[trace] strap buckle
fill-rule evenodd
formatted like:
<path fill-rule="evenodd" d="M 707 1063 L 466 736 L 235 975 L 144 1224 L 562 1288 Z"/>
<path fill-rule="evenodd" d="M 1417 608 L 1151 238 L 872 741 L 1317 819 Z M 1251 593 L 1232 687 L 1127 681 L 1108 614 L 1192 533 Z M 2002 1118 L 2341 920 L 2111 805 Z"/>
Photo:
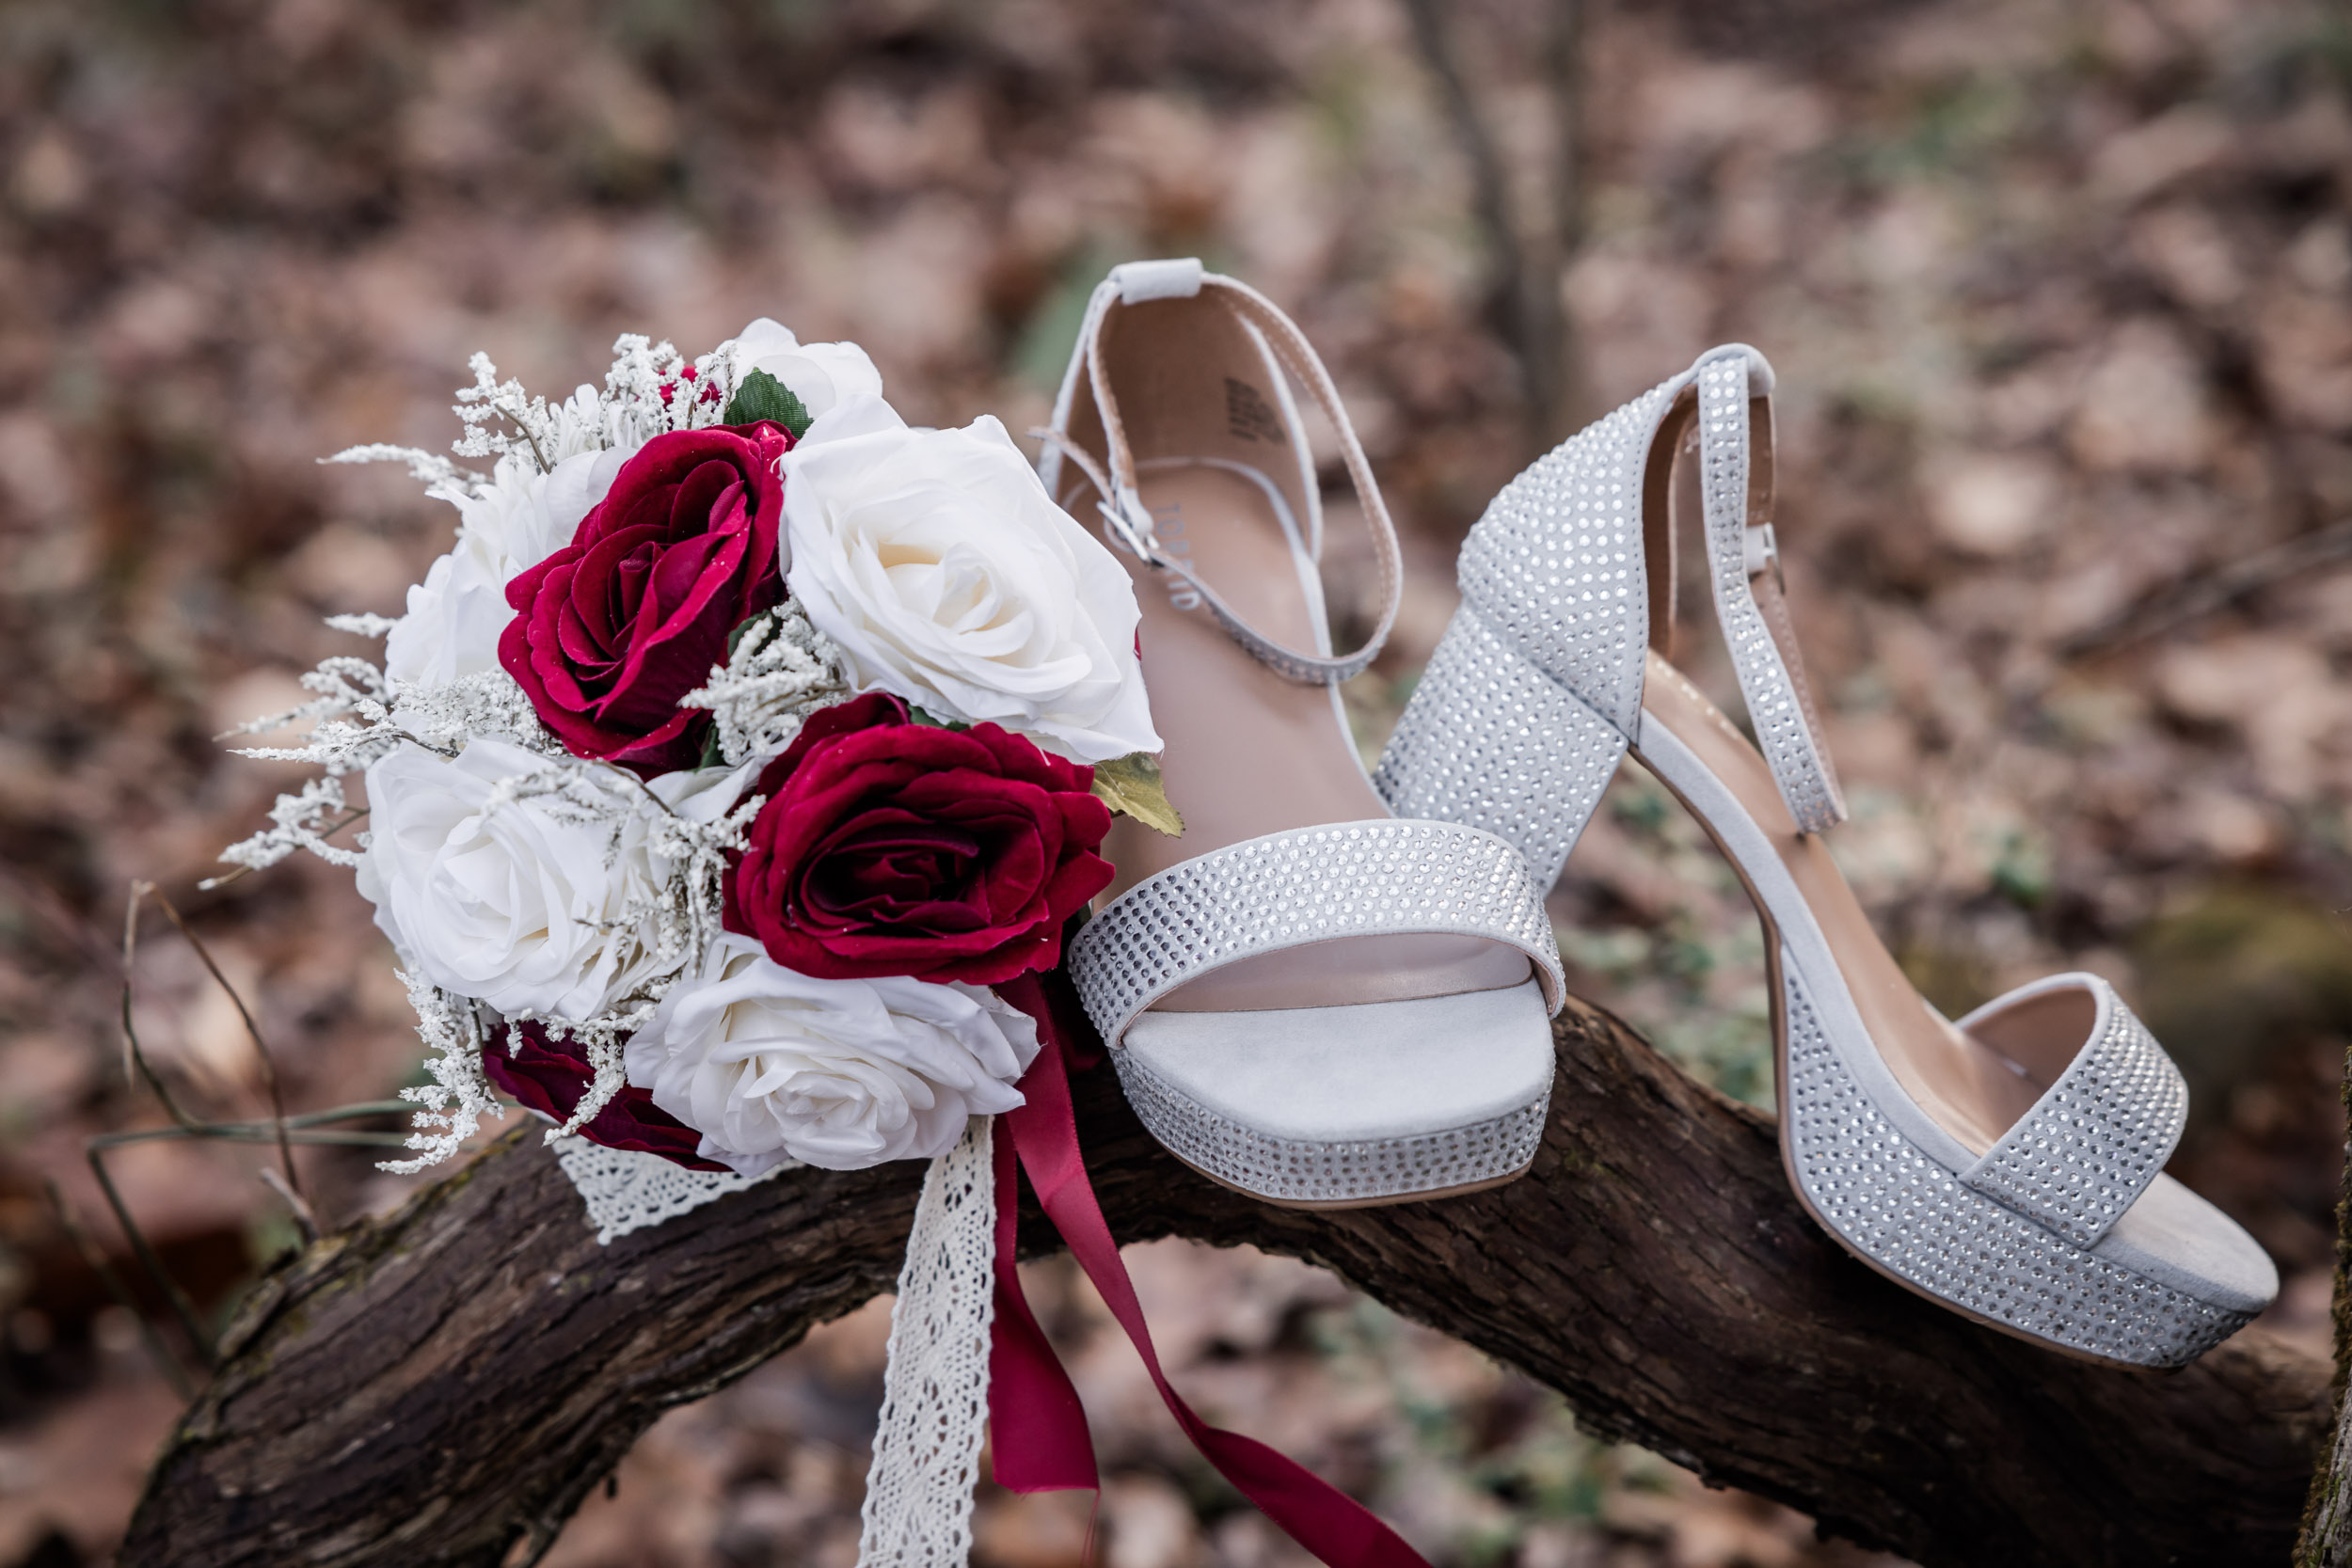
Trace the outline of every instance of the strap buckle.
<path fill-rule="evenodd" d="M 1117 544 L 1154 570 L 1167 570 L 1175 563 L 1159 549 L 1153 519 L 1133 485 L 1117 486 L 1118 505 L 1114 506 L 1109 500 L 1097 499 L 1097 509 L 1104 520 L 1106 533 Z"/>
<path fill-rule="evenodd" d="M 1092 485 L 1105 540 L 1149 567 L 1181 580 L 1235 641 L 1286 680 L 1315 686 L 1350 678 L 1366 667 L 1385 643 L 1398 612 L 1402 570 L 1394 531 L 1365 457 L 1322 361 L 1288 317 L 1244 284 L 1202 271 L 1197 260 L 1122 266 L 1095 292 L 1063 400 L 1073 395 L 1079 364 L 1085 367 L 1103 428 L 1105 459 L 1099 462 L 1057 427 L 1030 432 L 1078 467 Z M 1308 388 L 1337 428 L 1349 474 L 1358 491 L 1380 571 L 1384 603 L 1378 624 L 1357 651 L 1344 657 L 1300 653 L 1259 633 L 1203 581 L 1182 552 L 1172 557 L 1159 546 L 1154 519 L 1139 495 L 1132 460 L 1103 362 L 1101 324 L 1108 309 L 1209 293 L 1213 289 L 1219 302 L 1254 339 L 1277 378 L 1287 372 Z M 1057 404 L 1057 425 L 1069 417 L 1065 402 Z"/>
<path fill-rule="evenodd" d="M 1056 428 L 1039 426 L 1026 433 L 1075 463 L 1097 492 L 1096 507 L 1103 520 L 1105 538 L 1155 570 L 1168 570 L 1176 563 L 1159 549 L 1153 519 L 1134 484 L 1117 483 L 1089 454 Z"/>
<path fill-rule="evenodd" d="M 1776 585 L 1785 592 L 1785 583 L 1775 532 L 1772 524 L 1767 522 L 1760 525 L 1744 528 L 1742 539 L 1743 568 L 1745 576 L 1752 579 L 1769 570 Z"/>

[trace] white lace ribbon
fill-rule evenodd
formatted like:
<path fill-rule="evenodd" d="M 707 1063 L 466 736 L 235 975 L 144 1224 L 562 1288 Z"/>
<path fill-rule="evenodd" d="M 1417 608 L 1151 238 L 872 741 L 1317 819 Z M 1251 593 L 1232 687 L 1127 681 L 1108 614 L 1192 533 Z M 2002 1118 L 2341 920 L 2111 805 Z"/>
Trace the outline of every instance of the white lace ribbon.
<path fill-rule="evenodd" d="M 798 1164 L 791 1161 L 757 1177 L 691 1170 L 654 1153 L 611 1148 L 576 1135 L 558 1139 L 554 1147 L 560 1166 L 584 1201 L 587 1222 L 602 1245 L 637 1229 L 659 1224 L 752 1185 Z"/>
<path fill-rule="evenodd" d="M 971 1520 L 987 1416 L 994 1263 L 993 1117 L 974 1117 L 955 1148 L 931 1162 L 918 1200 L 892 1314 L 882 1404 L 862 1513 L 859 1568 L 966 1568 L 972 1544 Z M 555 1143 L 558 1163 L 581 1196 L 600 1243 L 672 1218 L 768 1178 L 691 1171 L 657 1155 L 605 1148 L 575 1135 Z"/>
<path fill-rule="evenodd" d="M 992 1117 L 974 1117 L 955 1148 L 932 1161 L 919 1198 L 892 1316 L 884 1395 L 868 1476 L 858 1561 L 861 1568 L 964 1568 L 972 1546 L 971 1520 L 988 1406 L 990 1341 L 993 1312 L 994 1208 Z"/>

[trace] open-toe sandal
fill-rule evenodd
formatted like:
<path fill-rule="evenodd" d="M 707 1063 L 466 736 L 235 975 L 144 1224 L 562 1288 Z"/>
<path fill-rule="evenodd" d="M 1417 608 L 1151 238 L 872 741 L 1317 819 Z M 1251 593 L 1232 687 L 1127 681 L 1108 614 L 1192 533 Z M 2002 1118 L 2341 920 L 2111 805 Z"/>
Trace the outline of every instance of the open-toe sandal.
<path fill-rule="evenodd" d="M 2061 974 L 2017 990 L 1953 1023 L 1926 1004 L 1871 928 L 1821 837 L 1846 812 L 1797 652 L 1772 521 L 1772 372 L 1759 353 L 1731 344 L 1591 427 L 1528 468 L 1499 495 L 1465 544 L 1458 571 L 1464 599 L 1375 772 L 1381 793 L 1399 814 L 1451 819 L 1510 837 L 1548 886 L 1628 751 L 1691 808 L 1741 877 L 1767 927 L 1784 1162 L 1797 1196 L 1832 1237 L 1882 1274 L 1980 1323 L 2092 1359 L 2159 1368 L 2188 1362 L 2241 1327 L 2277 1294 L 2275 1265 L 2241 1227 L 2162 1170 L 2185 1125 L 2188 1093 L 2173 1062 L 2106 982 L 2088 974 Z M 1728 721 L 1672 664 L 1675 508 L 1685 487 L 1696 491 L 1712 596 L 1755 738 Z"/>
<path fill-rule="evenodd" d="M 1539 1146 L 1554 1070 L 1549 1016 L 1561 1003 L 1559 954 L 1538 888 L 1508 837 L 1480 826 L 1398 818 L 1381 802 L 1363 769 L 1336 689 L 1375 656 L 1397 610 L 1401 567 L 1395 538 L 1368 466 L 1323 366 L 1294 324 L 1253 290 L 1186 261 L 1128 263 L 1095 291 L 1041 463 L 1047 486 L 1076 517 L 1098 518 L 1133 576 L 1142 612 L 1139 651 L 1164 749 L 1161 778 L 1183 829 L 1169 836 L 1122 817 L 1105 847 L 1120 875 L 1070 950 L 1073 975 L 1141 1122 L 1177 1157 L 1216 1180 L 1279 1205 L 1352 1208 L 1491 1187 L 1526 1170 Z M 1334 655 L 1319 576 L 1323 509 L 1292 383 L 1328 414 L 1371 539 L 1383 598 L 1377 626 L 1353 653 Z"/>

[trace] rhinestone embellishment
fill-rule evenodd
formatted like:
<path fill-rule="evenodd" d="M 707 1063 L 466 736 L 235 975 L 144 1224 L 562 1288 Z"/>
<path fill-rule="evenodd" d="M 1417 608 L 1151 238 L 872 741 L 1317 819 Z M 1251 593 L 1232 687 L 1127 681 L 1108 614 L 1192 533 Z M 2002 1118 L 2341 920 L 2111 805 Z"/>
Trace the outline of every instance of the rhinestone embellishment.
<path fill-rule="evenodd" d="M 1496 496 L 1464 545 L 1457 567 L 1463 599 L 1539 668 L 1620 731 L 1630 736 L 1638 722 L 1648 614 L 1644 546 L 1644 477 L 1656 427 L 1687 378 L 1686 373 L 1625 404 L 1527 467 Z"/>
<path fill-rule="evenodd" d="M 1458 822 L 1492 832 L 1518 847 L 1538 887 L 1550 886 L 1629 747 L 1625 734 L 1531 663 L 1503 635 L 1466 603 L 1451 623 L 1373 777 L 1375 787 L 1397 816 Z"/>
<path fill-rule="evenodd" d="M 1132 1051 L 1111 1053 L 1124 1092 L 1139 1118 L 1160 1143 L 1188 1164 L 1245 1191 L 1279 1201 L 1328 1203 L 1369 1200 L 1406 1193 L 1425 1194 L 1498 1180 L 1526 1167 L 1537 1151 L 1548 1116 L 1549 1094 L 1495 1118 L 1463 1127 L 1390 1139 L 1325 1142 L 1270 1137 L 1222 1117 L 1160 1079 Z"/>
<path fill-rule="evenodd" d="M 1820 832 L 1842 820 L 1847 813 L 1833 773 L 1818 747 L 1813 725 L 1756 600 L 1747 570 L 1747 520 L 1750 470 L 1750 365 L 1753 350 L 1717 350 L 1694 367 L 1698 391 L 1698 437 L 1704 517 L 1713 594 L 1724 638 L 1757 740 L 1797 826 L 1805 832 Z"/>
<path fill-rule="evenodd" d="M 1375 785 L 1399 816 L 1443 818 L 1488 828 L 1519 847 L 1540 886 L 1551 885 L 1639 722 L 1648 613 L 1643 517 L 1644 477 L 1657 426 L 1688 379 L 1687 372 L 1613 412 L 1528 467 L 1496 496 L 1464 545 L 1457 566 L 1463 603 L 1422 675 L 1375 774 Z"/>
<path fill-rule="evenodd" d="M 1197 857 L 1136 885 L 1086 925 L 1071 946 L 1069 964 L 1083 1004 L 1105 1041 L 1116 1048 L 1135 1015 L 1186 981 L 1242 958 L 1316 942 L 1361 935 L 1449 933 L 1483 937 L 1520 949 L 1534 961 L 1549 1005 L 1557 1009 L 1564 983 L 1557 947 L 1540 895 L 1517 849 L 1495 834 L 1453 823 L 1381 819 L 1294 830 L 1248 840 Z"/>
<path fill-rule="evenodd" d="M 2098 1257 L 2010 1209 L 1968 1188 L 1952 1172 L 1910 1143 L 1873 1105 L 1838 1058 L 1797 974 L 1794 958 L 1784 950 L 1788 1093 L 1784 1114 L 1792 1168 L 1815 1213 L 1851 1249 L 1957 1308 L 2060 1346 L 2115 1360 L 2151 1367 L 2183 1366 L 2237 1331 L 2253 1314 L 2215 1307 Z"/>
<path fill-rule="evenodd" d="M 2042 1098 L 1962 1179 L 1967 1186 L 2006 1204 L 2082 1246 L 2095 1245 L 2161 1170 L 2185 1126 L 2189 1095 L 2182 1073 L 2147 1029 L 2104 981 L 2093 981 L 2108 1021 L 2098 1037 L 2086 1045 Z"/>

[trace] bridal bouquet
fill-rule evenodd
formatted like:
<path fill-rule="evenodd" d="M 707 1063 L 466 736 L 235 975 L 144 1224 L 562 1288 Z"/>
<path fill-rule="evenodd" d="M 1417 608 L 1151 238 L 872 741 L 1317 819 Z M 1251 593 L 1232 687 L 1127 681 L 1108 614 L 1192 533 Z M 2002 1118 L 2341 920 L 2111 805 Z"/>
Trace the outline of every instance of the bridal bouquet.
<path fill-rule="evenodd" d="M 253 870 L 305 850 L 351 868 L 391 942 L 431 1055 L 403 1171 L 455 1154 L 505 1094 L 550 1121 L 559 1159 L 607 1242 L 795 1164 L 839 1169 L 929 1159 L 898 1288 L 859 1555 L 867 1566 L 965 1562 L 984 1427 L 1000 1483 L 1024 1492 L 1100 1485 L 1080 1401 L 1022 1295 L 1009 1246 L 1022 1174 L 1135 1341 L 1164 1400 L 1209 1460 L 1300 1540 L 1358 1540 L 1368 1513 L 1270 1449 L 1200 1422 L 1161 1374 L 1135 1293 L 1085 1175 L 1065 1070 L 1086 1037 L 1061 970 L 1065 936 L 1115 873 L 1099 852 L 1115 811 L 1181 832 L 1160 785 L 1128 571 L 1052 499 L 998 420 L 916 430 L 885 403 L 876 367 L 853 343 L 805 343 L 764 318 L 701 358 L 624 336 L 606 381 L 551 405 L 475 356 L 455 456 L 367 445 L 332 461 L 399 461 L 460 515 L 455 543 L 407 593 L 404 616 L 335 616 L 331 626 L 385 641 L 382 662 L 332 657 L 303 679 L 316 700 L 237 733 L 308 726 L 305 744 L 246 751 L 322 769 L 224 859 Z"/>
<path fill-rule="evenodd" d="M 840 1169 L 947 1153 L 971 1117 L 1010 1110 L 1038 1045 L 1038 1020 L 994 989 L 1058 966 L 1065 925 L 1113 876 L 1098 850 L 1116 805 L 1163 820 L 1130 579 L 1103 546 L 1056 505 L 995 419 L 948 430 L 912 429 L 883 399 L 878 370 L 854 343 L 809 343 L 765 318 L 699 359 L 624 336 L 604 384 L 550 405 L 475 356 L 455 453 L 487 468 L 407 448 L 357 447 L 333 462 L 400 461 L 460 515 L 455 543 L 407 593 L 405 615 L 334 617 L 334 626 L 385 639 L 382 664 L 334 657 L 303 678 L 317 700 L 244 729 L 308 725 L 308 743 L 245 753 L 317 764 L 323 775 L 277 801 L 270 828 L 225 851 L 225 860 L 257 869 L 303 849 L 351 868 L 397 954 L 432 1059 L 405 1171 L 449 1157 L 507 1095 L 590 1142 L 752 1178 L 791 1162 Z"/>

